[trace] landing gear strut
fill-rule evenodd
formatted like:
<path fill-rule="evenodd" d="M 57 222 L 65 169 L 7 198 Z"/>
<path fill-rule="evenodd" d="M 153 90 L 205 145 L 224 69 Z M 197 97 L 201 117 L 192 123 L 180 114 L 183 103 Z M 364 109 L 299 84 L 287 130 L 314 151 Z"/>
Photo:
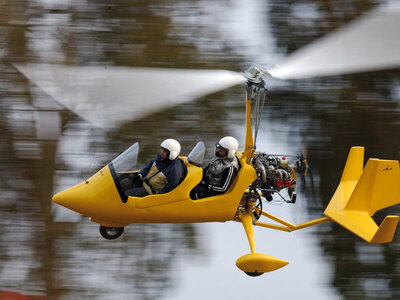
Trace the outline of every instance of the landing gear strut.
<path fill-rule="evenodd" d="M 111 240 L 116 239 L 121 236 L 124 231 L 124 227 L 107 227 L 100 225 L 99 230 L 103 238 Z"/>

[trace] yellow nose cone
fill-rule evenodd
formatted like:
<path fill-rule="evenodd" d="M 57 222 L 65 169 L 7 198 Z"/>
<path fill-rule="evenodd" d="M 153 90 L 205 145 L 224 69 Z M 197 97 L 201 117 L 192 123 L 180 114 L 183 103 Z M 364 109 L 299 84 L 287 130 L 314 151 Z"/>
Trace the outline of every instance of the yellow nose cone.
<path fill-rule="evenodd" d="M 81 183 L 64 191 L 58 193 L 53 196 L 52 200 L 56 203 L 67 208 L 75 211 L 80 212 L 80 211 L 84 205 L 84 202 L 88 201 L 87 193 L 85 191 L 86 186 L 85 181 Z"/>
<path fill-rule="evenodd" d="M 122 203 L 121 198 L 116 187 L 108 166 L 106 166 L 95 174 L 90 178 L 74 186 L 56 194 L 52 198 L 55 203 L 86 216 L 101 220 L 108 220 L 111 218 L 116 218 L 120 219 L 124 211 L 126 211 L 126 205 Z"/>
<path fill-rule="evenodd" d="M 52 197 L 52 201 L 60 205 L 64 206 L 63 203 L 62 199 L 63 200 L 62 192 L 61 192 L 56 194 Z"/>

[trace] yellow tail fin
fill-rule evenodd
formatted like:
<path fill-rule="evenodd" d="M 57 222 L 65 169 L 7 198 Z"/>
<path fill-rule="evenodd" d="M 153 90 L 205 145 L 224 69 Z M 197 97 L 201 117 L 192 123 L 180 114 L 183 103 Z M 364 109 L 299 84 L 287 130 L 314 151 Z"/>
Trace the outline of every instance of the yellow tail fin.
<path fill-rule="evenodd" d="M 371 243 L 383 243 L 390 242 L 393 238 L 399 217 L 397 216 L 387 216 L 379 227 L 377 225 L 371 217 L 378 210 L 400 203 L 400 173 L 398 161 L 370 159 L 362 171 L 364 149 L 361 147 L 353 147 L 350 152 L 346 164 L 340 183 L 324 214 L 331 219 L 365 240 Z"/>

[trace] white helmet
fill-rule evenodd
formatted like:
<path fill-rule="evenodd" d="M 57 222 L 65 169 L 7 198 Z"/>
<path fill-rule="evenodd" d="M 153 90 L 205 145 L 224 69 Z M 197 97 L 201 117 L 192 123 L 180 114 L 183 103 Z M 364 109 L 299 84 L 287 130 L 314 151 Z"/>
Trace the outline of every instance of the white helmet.
<path fill-rule="evenodd" d="M 173 139 L 167 139 L 163 141 L 160 146 L 165 149 L 169 151 L 169 160 L 173 160 L 177 158 L 180 152 L 181 148 L 180 144 L 177 140 Z"/>
<path fill-rule="evenodd" d="M 216 145 L 216 153 L 218 149 L 219 148 L 223 148 L 227 153 L 227 158 L 233 158 L 235 155 L 238 149 L 238 142 L 235 138 L 230 136 L 225 136 L 227 137 L 223 137 Z"/>

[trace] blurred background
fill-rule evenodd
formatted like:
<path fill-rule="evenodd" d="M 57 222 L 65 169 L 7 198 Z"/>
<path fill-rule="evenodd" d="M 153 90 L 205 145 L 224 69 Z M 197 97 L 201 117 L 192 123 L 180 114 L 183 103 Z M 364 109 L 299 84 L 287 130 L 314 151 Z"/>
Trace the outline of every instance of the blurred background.
<path fill-rule="evenodd" d="M 393 242 L 385 245 L 370 245 L 337 225 L 329 223 L 294 233 L 274 232 L 267 229 L 256 230 L 257 250 L 290 261 L 286 268 L 255 278 L 248 277 L 234 266 L 236 259 L 250 251 L 241 224 L 135 224 L 127 227 L 123 236 L 115 241 L 104 240 L 98 232 L 98 225 L 85 218 L 53 206 L 50 200 L 53 194 L 85 179 L 136 141 L 140 143 L 139 161 L 141 166 L 158 152 L 162 139 L 173 137 L 181 142 L 183 155 L 187 155 L 200 139 L 207 145 L 206 161 L 213 157 L 213 144 L 226 134 L 236 136 L 243 148 L 245 123 L 243 86 L 235 87 L 108 130 L 96 128 L 58 103 L 16 70 L 11 63 L 54 63 L 68 65 L 107 66 L 142 66 L 149 67 L 246 70 L 252 62 L 271 67 L 292 52 L 385 2 L 377 0 L 247 0 L 147 0 L 80 0 L 2 0 L 0 6 L 0 199 L 0 299 L 23 294 L 28 299 L 209 299 L 237 299 L 250 296 L 265 299 L 317 298 L 334 299 L 400 298 L 400 241 L 397 233 Z M 313 175 L 313 183 L 308 176 L 306 188 L 300 189 L 296 204 L 266 205 L 264 209 L 297 223 L 320 217 L 336 188 L 350 147 L 358 145 L 366 146 L 366 156 L 398 160 L 400 156 L 400 70 L 395 70 L 283 82 L 275 80 L 266 83 L 270 88 L 258 139 L 258 151 L 294 154 L 306 148 Z M 400 214 L 400 207 L 390 207 L 390 214 Z M 378 223 L 388 211 L 376 215 Z"/>

